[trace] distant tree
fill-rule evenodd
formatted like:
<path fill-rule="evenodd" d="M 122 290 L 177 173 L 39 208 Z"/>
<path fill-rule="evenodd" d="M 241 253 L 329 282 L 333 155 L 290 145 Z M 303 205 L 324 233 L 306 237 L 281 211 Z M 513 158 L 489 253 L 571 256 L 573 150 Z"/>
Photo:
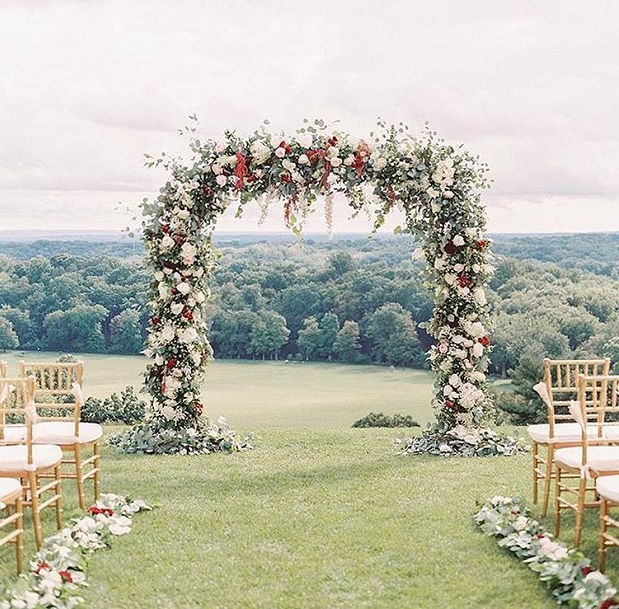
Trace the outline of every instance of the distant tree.
<path fill-rule="evenodd" d="M 394 365 L 423 367 L 425 360 L 425 352 L 417 336 L 415 323 L 410 314 L 399 303 L 387 303 L 379 308 L 367 318 L 366 333 L 370 341 L 372 358 L 376 362 Z"/>
<path fill-rule="evenodd" d="M 320 329 L 320 344 L 318 350 L 318 356 L 322 359 L 331 359 L 333 352 L 333 346 L 338 332 L 340 328 L 338 317 L 332 312 L 327 312 L 321 320 L 319 325 Z"/>
<path fill-rule="evenodd" d="M 267 355 L 273 359 L 277 360 L 282 346 L 286 344 L 290 332 L 286 326 L 286 321 L 283 316 L 273 311 L 267 310 L 260 313 L 259 318 L 253 327 L 251 333 L 250 345 L 253 353 L 265 359 Z"/>
<path fill-rule="evenodd" d="M 3 317 L 0 317 L 0 350 L 5 351 L 8 349 L 14 349 L 18 347 L 19 343 L 17 333 L 14 331 L 12 323 L 7 319 Z"/>
<path fill-rule="evenodd" d="M 360 332 L 359 325 L 355 322 L 350 320 L 346 320 L 336 336 L 333 346 L 333 350 L 336 357 L 340 360 L 349 363 L 353 363 L 357 362 L 360 354 Z"/>
<path fill-rule="evenodd" d="M 32 321 L 27 311 L 23 311 L 13 307 L 5 307 L 0 310 L 0 317 L 7 319 L 12 325 L 18 337 L 19 345 L 22 349 L 34 349 L 38 347 L 38 341 L 36 333 L 36 326 Z"/>
<path fill-rule="evenodd" d="M 81 304 L 66 311 L 55 311 L 46 316 L 44 322 L 44 345 L 47 349 L 77 352 L 86 352 L 99 353 L 105 351 L 105 342 L 102 330 L 102 324 L 108 313 L 106 309 L 99 305 L 89 305 Z"/>
<path fill-rule="evenodd" d="M 138 354 L 143 348 L 143 342 L 142 330 L 140 324 L 140 313 L 135 309 L 126 309 L 111 319 L 110 324 L 110 342 L 109 351 L 113 353 L 126 354 Z"/>
<path fill-rule="evenodd" d="M 317 358 L 322 344 L 322 332 L 315 317 L 312 316 L 304 320 L 302 329 L 298 333 L 297 345 L 298 345 L 299 352 L 304 359 L 308 360 Z"/>

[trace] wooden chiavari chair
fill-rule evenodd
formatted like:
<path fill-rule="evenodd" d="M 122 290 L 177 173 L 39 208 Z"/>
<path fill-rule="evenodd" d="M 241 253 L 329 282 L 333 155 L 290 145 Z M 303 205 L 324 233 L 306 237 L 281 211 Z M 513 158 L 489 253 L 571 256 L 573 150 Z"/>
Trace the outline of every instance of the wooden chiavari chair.
<path fill-rule="evenodd" d="M 577 445 L 581 442 L 581 429 L 569 413 L 569 403 L 577 398 L 577 380 L 579 375 L 609 375 L 610 359 L 572 360 L 556 360 L 545 358 L 543 362 L 543 381 L 534 387 L 541 396 L 547 407 L 548 423 L 528 426 L 527 431 L 533 443 L 533 462 L 532 466 L 533 486 L 533 500 L 536 505 L 539 500 L 539 484 L 543 482 L 542 517 L 547 514 L 550 496 L 551 482 L 555 477 L 554 454 L 557 449 Z M 595 429 L 590 428 L 590 433 L 595 433 Z"/>
<path fill-rule="evenodd" d="M 61 447 L 64 453 L 63 464 L 70 466 L 60 470 L 62 478 L 76 479 L 80 509 L 86 510 L 84 482 L 92 478 L 94 489 L 94 500 L 99 498 L 100 472 L 100 458 L 99 441 L 103 433 L 101 424 L 81 422 L 83 367 L 83 362 L 65 362 L 39 363 L 20 361 L 19 366 L 19 376 L 33 378 L 36 384 L 38 422 L 34 425 L 33 440 L 35 444 L 55 444 Z M 89 456 L 83 453 L 92 450 Z"/>

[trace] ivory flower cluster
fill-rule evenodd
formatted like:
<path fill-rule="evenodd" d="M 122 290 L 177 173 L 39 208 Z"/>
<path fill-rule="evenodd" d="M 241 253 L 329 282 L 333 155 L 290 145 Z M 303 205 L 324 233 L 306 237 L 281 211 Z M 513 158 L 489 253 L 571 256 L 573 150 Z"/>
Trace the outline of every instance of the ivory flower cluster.
<path fill-rule="evenodd" d="M 105 494 L 88 510 L 89 515 L 74 520 L 71 526 L 66 527 L 45 541 L 44 545 L 31 560 L 29 572 L 21 575 L 17 583 L 5 594 L 5 598 L 0 601 L 0 609 L 33 609 L 46 608 L 71 609 L 82 604 L 84 600 L 79 594 L 79 590 L 87 585 L 85 572 L 86 556 L 97 550 L 109 547 L 113 536 L 119 536 L 131 532 L 132 516 L 138 512 L 152 509 L 143 500 L 133 501 L 119 495 Z"/>
<path fill-rule="evenodd" d="M 580 609 L 606 609 L 619 608 L 619 601 L 615 597 L 617 590 L 607 576 L 592 568 L 589 560 L 580 552 L 569 548 L 546 532 L 538 521 L 531 519 L 523 500 L 500 496 L 495 496 L 487 501 L 475 515 L 474 519 L 484 533 L 497 538 L 500 546 L 506 548 L 527 564 L 551 590 L 557 603 Z"/>

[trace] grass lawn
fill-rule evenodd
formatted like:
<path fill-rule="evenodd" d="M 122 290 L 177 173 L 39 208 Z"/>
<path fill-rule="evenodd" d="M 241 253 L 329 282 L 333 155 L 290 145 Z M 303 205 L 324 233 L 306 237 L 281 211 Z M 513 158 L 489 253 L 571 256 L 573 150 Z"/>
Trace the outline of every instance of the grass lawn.
<path fill-rule="evenodd" d="M 116 540 L 112 549 L 92 556 L 88 570 L 90 586 L 85 592 L 86 606 L 97 609 L 203 608 L 431 608 L 534 609 L 555 607 L 552 598 L 527 568 L 479 532 L 472 521 L 475 503 L 495 494 L 530 496 L 530 455 L 508 458 L 450 459 L 400 456 L 392 440 L 408 430 L 350 429 L 351 422 L 373 410 L 411 414 L 421 422 L 428 419 L 429 374 L 410 371 L 335 366 L 216 362 L 210 369 L 208 394 L 236 429 L 256 431 L 255 449 L 241 454 L 194 457 L 151 457 L 120 455 L 105 446 L 103 465 L 103 490 L 139 497 L 157 505 L 155 512 L 135 516 L 133 533 Z M 86 358 L 87 372 L 86 393 L 122 389 L 143 358 Z M 583 550 L 596 562 L 597 521 L 593 512 L 586 521 Z M 3 580 L 9 580 L 14 559 L 10 547 L 0 553 Z M 73 484 L 67 484 L 66 515 L 78 515 Z M 610 555 L 609 574 L 619 582 L 619 553 Z M 53 528 L 51 511 L 43 524 L 48 534 Z M 32 553 L 34 543 L 29 532 L 26 553 Z M 570 541 L 568 525 L 564 539 Z"/>

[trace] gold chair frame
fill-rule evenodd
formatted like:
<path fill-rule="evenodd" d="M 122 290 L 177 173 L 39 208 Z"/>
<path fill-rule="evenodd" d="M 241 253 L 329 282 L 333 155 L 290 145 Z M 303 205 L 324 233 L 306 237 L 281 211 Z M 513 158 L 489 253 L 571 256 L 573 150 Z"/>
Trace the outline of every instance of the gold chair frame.
<path fill-rule="evenodd" d="M 62 421 L 73 422 L 73 440 L 80 438 L 80 426 L 82 399 L 81 391 L 83 384 L 84 367 L 83 362 L 62 362 L 42 363 L 19 361 L 19 377 L 32 377 L 36 382 L 37 410 L 61 411 L 68 408 L 74 412 L 71 416 L 49 414 L 45 416 L 38 415 L 38 422 Z M 84 485 L 87 480 L 92 479 L 94 488 L 94 501 L 98 499 L 100 492 L 100 454 L 99 439 L 92 441 L 76 441 L 59 443 L 64 453 L 70 454 L 63 457 L 62 465 L 71 467 L 60 470 L 62 479 L 76 479 L 79 505 L 82 510 L 86 509 Z M 93 453 L 85 458 L 83 452 L 91 446 Z M 69 397 L 74 399 L 70 402 L 63 401 Z M 35 443 L 39 442 L 35 433 Z M 73 384 L 77 384 L 77 392 Z"/>
<path fill-rule="evenodd" d="M 12 524 L 13 528 L 0 539 L 0 547 L 12 543 L 16 546 L 16 559 L 17 573 L 22 573 L 23 567 L 23 488 L 17 480 L 17 485 L 15 489 L 9 491 L 0 496 L 0 509 L 3 505 L 7 511 L 7 515 L 0 521 L 0 531 L 3 531 Z"/>
<path fill-rule="evenodd" d="M 541 513 L 542 517 L 546 516 L 550 500 L 550 494 L 551 484 L 556 474 L 554 462 L 554 454 L 556 449 L 578 445 L 581 440 L 562 441 L 557 426 L 563 423 L 574 421 L 568 411 L 569 403 L 577 398 L 577 380 L 580 375 L 591 376 L 608 375 L 610 370 L 610 358 L 584 360 L 552 359 L 546 357 L 543 361 L 543 374 L 542 389 L 536 386 L 547 407 L 548 431 L 548 441 L 533 440 L 532 455 L 533 504 L 539 504 L 539 484 L 543 482 L 543 497 Z"/>
<path fill-rule="evenodd" d="M 608 422 L 607 416 L 611 414 L 619 414 L 618 394 L 619 390 L 619 375 L 596 375 L 594 376 L 580 376 L 578 382 L 578 400 L 574 404 L 572 411 L 582 430 L 582 437 L 580 445 L 576 447 L 568 447 L 555 453 L 556 478 L 555 483 L 555 512 L 554 516 L 555 536 L 559 536 L 561 531 L 561 513 L 566 510 L 572 510 L 576 513 L 574 545 L 577 549 L 581 543 L 584 514 L 584 509 L 600 507 L 601 503 L 596 487 L 596 479 L 602 476 L 610 476 L 619 474 L 619 434 L 612 429 L 617 430 L 619 423 Z M 566 455 L 570 451 L 579 451 L 580 459 L 577 461 Z M 596 431 L 594 437 L 586 430 L 590 426 L 594 426 Z M 569 482 L 574 480 L 578 480 L 576 486 Z M 570 499 L 575 496 L 575 500 Z"/>
<path fill-rule="evenodd" d="M 0 477 L 20 479 L 24 490 L 23 507 L 31 507 L 36 546 L 40 548 L 43 542 L 41 519 L 41 511 L 48 507 L 55 507 L 57 529 L 62 529 L 62 494 L 60 472 L 61 459 L 46 466 L 37 467 L 34 458 L 32 422 L 35 387 L 33 379 L 5 378 L 0 379 Z M 7 447 L 25 446 L 27 459 L 26 466 L 19 471 L 2 463 L 2 446 Z M 17 442 L 13 439 L 4 441 L 7 415 L 23 417 L 24 438 Z M 40 486 L 40 478 L 51 477 L 52 481 Z M 49 492 L 52 496 L 42 497 Z M 9 391 L 9 387 L 13 387 L 13 392 Z"/>

